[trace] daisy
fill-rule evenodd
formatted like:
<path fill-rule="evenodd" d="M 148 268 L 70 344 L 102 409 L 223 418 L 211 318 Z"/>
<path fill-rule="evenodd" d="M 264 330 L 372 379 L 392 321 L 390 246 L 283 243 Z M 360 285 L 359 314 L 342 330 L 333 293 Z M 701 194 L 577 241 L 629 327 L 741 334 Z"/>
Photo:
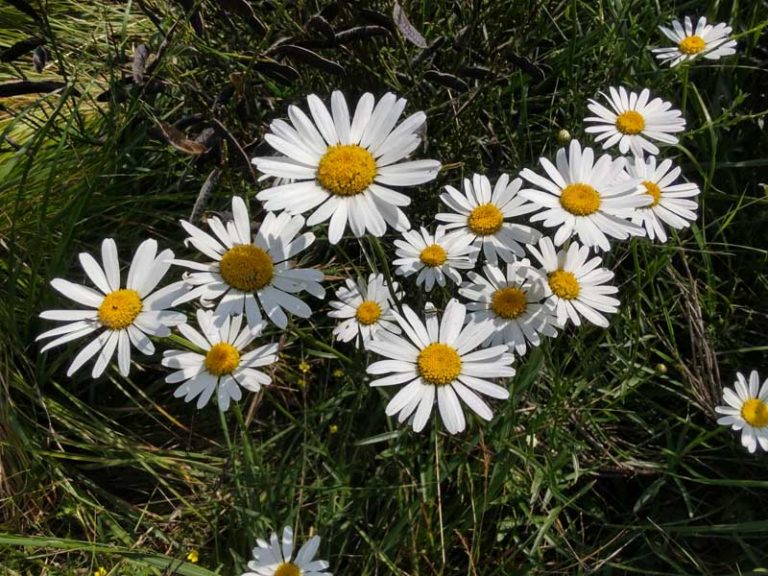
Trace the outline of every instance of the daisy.
<path fill-rule="evenodd" d="M 333 576 L 330 572 L 326 571 L 329 565 L 325 560 L 313 560 L 320 543 L 320 536 L 312 536 L 299 550 L 294 561 L 292 560 L 293 550 L 293 530 L 289 527 L 284 527 L 281 546 L 276 533 L 272 533 L 269 543 L 261 539 L 257 539 L 257 546 L 252 551 L 254 558 L 247 566 L 249 571 L 242 574 L 242 576 Z"/>
<path fill-rule="evenodd" d="M 736 431 L 742 430 L 741 443 L 751 454 L 756 451 L 758 444 L 764 451 L 768 452 L 768 378 L 760 385 L 758 371 L 752 371 L 748 382 L 741 373 L 737 373 L 737 380 L 734 384 L 735 391 L 725 386 L 723 393 L 723 398 L 727 406 L 716 406 L 715 411 L 724 416 L 716 420 L 718 424 L 729 426 Z"/>
<path fill-rule="evenodd" d="M 174 392 L 175 398 L 183 397 L 187 403 L 198 396 L 197 409 L 204 408 L 216 389 L 219 411 L 228 411 L 230 400 L 238 401 L 243 397 L 239 386 L 256 393 L 262 386 L 270 384 L 272 378 L 255 368 L 276 363 L 278 343 L 265 345 L 246 353 L 242 351 L 258 336 L 259 331 L 246 326 L 241 330 L 243 315 L 226 316 L 220 326 L 216 326 L 212 310 L 197 310 L 197 318 L 201 333 L 187 324 L 179 326 L 179 331 L 204 353 L 178 350 L 166 350 L 163 355 L 162 366 L 177 370 L 165 378 L 166 383 L 182 383 Z"/>
<path fill-rule="evenodd" d="M 394 314 L 406 338 L 382 331 L 369 343 L 368 349 L 390 359 L 373 363 L 366 370 L 371 375 L 392 374 L 369 382 L 371 386 L 388 386 L 408 383 L 391 399 L 385 410 L 387 415 L 399 414 L 401 424 L 413 414 L 412 427 L 417 432 L 423 430 L 431 413 L 436 398 L 441 420 L 450 433 L 455 434 L 464 430 L 466 423 L 459 399 L 483 419 L 490 420 L 494 414 L 479 394 L 506 400 L 510 393 L 503 387 L 488 381 L 489 378 L 505 378 L 514 376 L 515 370 L 510 366 L 514 359 L 505 346 L 496 346 L 473 352 L 494 332 L 493 322 L 470 323 L 464 326 L 466 307 L 452 298 L 445 309 L 441 322 L 435 312 L 427 313 L 426 324 L 407 306 L 403 306 L 403 315 Z"/>
<path fill-rule="evenodd" d="M 607 154 L 602 155 L 595 163 L 593 150 L 586 146 L 583 151 L 578 141 L 572 140 L 567 154 L 565 148 L 559 149 L 556 156 L 556 166 L 543 157 L 540 162 L 549 178 L 545 178 L 528 169 L 522 171 L 521 176 L 539 189 L 528 188 L 520 191 L 520 196 L 530 200 L 544 210 L 531 217 L 531 222 L 542 221 L 545 227 L 559 227 L 554 239 L 556 245 L 560 246 L 575 233 L 583 244 L 590 247 L 596 246 L 603 250 L 610 250 L 610 245 L 607 236 L 623 240 L 632 235 L 643 235 L 643 228 L 629 222 L 636 208 L 650 204 L 650 198 L 639 189 L 640 180 L 626 174 L 624 158 L 613 159 Z"/>
<path fill-rule="evenodd" d="M 265 139 L 281 156 L 253 158 L 252 162 L 263 174 L 292 179 L 292 183 L 268 188 L 258 193 L 257 197 L 268 211 L 286 210 L 292 215 L 314 210 L 307 223 L 310 227 L 330 219 L 328 234 L 330 243 L 335 244 L 340 240 L 348 224 L 355 237 L 362 237 L 367 230 L 375 236 L 383 236 L 387 225 L 398 231 L 407 230 L 411 225 L 400 208 L 410 204 L 410 197 L 388 187 L 412 186 L 431 181 L 436 177 L 441 165 L 437 160 L 405 160 L 421 143 L 426 114 L 417 111 L 395 127 L 407 101 L 387 92 L 376 105 L 372 93 L 362 95 L 351 119 L 345 98 L 341 92 L 334 91 L 331 98 L 331 114 L 317 95 L 309 95 L 307 99 L 312 120 L 297 106 L 288 106 L 289 123 L 282 120 L 274 120 Z"/>
<path fill-rule="evenodd" d="M 653 200 L 650 206 L 638 208 L 632 217 L 632 222 L 643 226 L 651 240 L 658 238 L 662 243 L 668 239 L 663 223 L 675 229 L 682 229 L 690 226 L 690 222 L 696 219 L 697 201 L 686 198 L 693 198 L 699 195 L 700 189 L 696 184 L 687 182 L 672 184 L 681 175 L 681 169 L 673 166 L 671 160 L 665 160 L 657 167 L 655 157 L 651 156 L 645 161 L 638 158 L 628 164 L 628 173 L 633 177 L 640 178 L 646 194 Z"/>
<path fill-rule="evenodd" d="M 71 376 L 84 364 L 98 353 L 91 375 L 95 379 L 103 373 L 117 349 L 119 372 L 126 377 L 130 370 L 130 349 L 132 345 L 145 355 L 153 355 L 155 348 L 148 335 L 164 337 L 170 334 L 169 327 L 184 324 L 186 315 L 168 309 L 176 298 L 187 290 L 182 282 L 176 282 L 152 293 L 169 269 L 174 255 L 170 249 L 157 254 L 157 241 L 149 239 L 141 243 L 135 253 L 128 272 L 126 287 L 121 288 L 119 263 L 116 244 L 113 239 L 108 238 L 102 241 L 101 251 L 102 261 L 101 265 L 88 253 L 79 253 L 79 259 L 86 274 L 99 291 L 59 278 L 51 280 L 52 287 L 68 298 L 89 308 L 88 310 L 49 310 L 40 314 L 40 318 L 69 323 L 43 333 L 36 340 L 57 337 L 42 348 L 42 352 L 97 331 L 102 331 L 74 357 L 66 376 Z"/>
<path fill-rule="evenodd" d="M 684 20 L 684 26 L 677 20 L 672 22 L 673 30 L 660 25 L 659 30 L 678 46 L 655 49 L 653 51 L 662 63 L 667 62 L 673 67 L 682 62 L 702 56 L 707 59 L 716 60 L 722 57 L 734 54 L 737 43 L 729 38 L 732 28 L 724 23 L 715 25 L 707 24 L 706 17 L 701 17 L 694 30 L 690 17 L 686 16 Z"/>
<path fill-rule="evenodd" d="M 336 295 L 339 300 L 328 302 L 335 309 L 328 314 L 330 317 L 345 319 L 332 331 L 338 341 L 347 342 L 361 335 L 363 346 L 381 329 L 396 333 L 401 333 L 390 310 L 394 304 L 390 290 L 382 274 L 370 274 L 367 283 L 361 279 L 356 282 L 350 279 L 346 279 L 345 286 L 336 291 Z M 403 293 L 397 294 L 398 284 L 393 282 L 392 289 L 400 299 Z"/>
<path fill-rule="evenodd" d="M 606 283 L 613 279 L 614 273 L 608 269 L 600 267 L 602 259 L 596 256 L 589 260 L 589 249 L 575 242 L 571 243 L 568 249 L 557 252 L 550 238 L 545 237 L 540 240 L 537 248 L 532 246 L 528 248 L 541 264 L 547 279 L 546 291 L 549 299 L 555 307 L 558 323 L 562 328 L 569 319 L 578 327 L 581 323 L 580 316 L 599 327 L 607 327 L 609 323 L 603 313 L 615 313 L 619 304 L 619 300 L 607 295 L 617 293 L 619 289 Z"/>
<path fill-rule="evenodd" d="M 507 265 L 506 276 L 498 267 L 488 264 L 484 268 L 485 275 L 469 272 L 470 282 L 465 282 L 459 290 L 461 295 L 471 300 L 466 309 L 470 311 L 469 321 L 474 323 L 491 321 L 495 329 L 484 343 L 489 346 L 508 345 L 510 352 L 514 351 L 521 356 L 526 353 L 527 342 L 534 346 L 540 346 L 542 336 L 557 337 L 555 310 L 553 303 L 547 299 L 547 279 L 540 271 L 532 267 L 528 258 Z"/>
<path fill-rule="evenodd" d="M 404 240 L 394 240 L 397 247 L 396 254 L 399 258 L 393 261 L 393 265 L 398 266 L 396 273 L 407 277 L 418 272 L 416 280 L 417 287 L 424 284 L 426 292 L 431 291 L 435 283 L 445 287 L 447 277 L 458 285 L 462 280 L 458 269 L 470 269 L 474 267 L 477 250 L 466 236 L 446 236 L 444 227 L 439 226 L 433 236 L 422 226 L 420 232 L 412 230 L 403 233 Z"/>
<path fill-rule="evenodd" d="M 506 219 L 536 211 L 537 207 L 517 195 L 523 181 L 518 178 L 509 183 L 509 175 L 504 174 L 499 178 L 492 190 L 490 180 L 485 176 L 474 174 L 472 180 L 464 179 L 464 195 L 452 186 L 445 186 L 446 193 L 441 194 L 440 199 L 455 212 L 437 214 L 435 219 L 445 223 L 446 230 L 453 230 L 452 235 L 464 237 L 476 247 L 478 251 L 482 248 L 486 261 L 495 265 L 499 256 L 506 262 L 514 261 L 516 256 L 522 257 L 526 254 L 520 243 L 529 244 L 538 241 L 541 235 L 538 231 L 528 226 L 505 221 Z"/>
<path fill-rule="evenodd" d="M 615 88 L 609 87 L 610 96 L 603 93 L 611 108 L 611 110 L 594 100 L 590 99 L 588 105 L 589 110 L 597 116 L 587 117 L 584 122 L 597 123 L 584 129 L 588 133 L 597 133 L 596 142 L 603 142 L 603 149 L 607 149 L 618 143 L 620 152 L 625 155 L 631 148 L 634 155 L 642 157 L 645 151 L 652 155 L 659 154 L 659 148 L 649 140 L 655 140 L 669 144 L 676 144 L 680 140 L 671 134 L 684 131 L 686 122 L 679 110 L 671 109 L 672 104 L 657 98 L 650 101 L 650 91 L 646 88 L 639 93 L 629 92 L 623 87 Z"/>
<path fill-rule="evenodd" d="M 318 270 L 296 268 L 290 260 L 314 242 L 315 236 L 309 232 L 296 236 L 304 225 L 304 219 L 298 216 L 267 214 L 258 231 L 252 238 L 248 210 L 243 199 L 236 196 L 232 198 L 233 220 L 224 225 L 218 217 L 209 217 L 207 222 L 215 237 L 182 220 L 181 225 L 190 236 L 187 241 L 214 261 L 206 263 L 175 259 L 174 263 L 195 270 L 185 275 L 185 281 L 194 288 L 174 302 L 174 306 L 198 298 L 204 306 L 212 306 L 214 300 L 219 300 L 215 311 L 218 324 L 228 315 L 245 313 L 251 330 L 258 328 L 262 321 L 262 309 L 271 322 L 284 329 L 288 321 L 286 311 L 301 318 L 308 318 L 311 314 L 311 308 L 295 295 L 305 290 L 317 298 L 324 298 L 325 292 L 320 283 L 324 274 Z"/>

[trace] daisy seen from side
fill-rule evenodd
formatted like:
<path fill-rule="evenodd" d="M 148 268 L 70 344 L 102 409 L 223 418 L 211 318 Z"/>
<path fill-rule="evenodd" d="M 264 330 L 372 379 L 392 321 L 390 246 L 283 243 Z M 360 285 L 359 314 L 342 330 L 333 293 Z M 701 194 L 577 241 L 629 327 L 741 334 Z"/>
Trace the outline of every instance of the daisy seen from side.
<path fill-rule="evenodd" d="M 395 333 L 401 332 L 391 312 L 394 303 L 392 296 L 392 291 L 400 298 L 403 293 L 398 294 L 398 283 L 393 283 L 391 293 L 383 274 L 370 274 L 366 282 L 361 278 L 356 281 L 349 279 L 345 280 L 345 285 L 336 291 L 337 300 L 328 302 L 333 309 L 328 315 L 343 320 L 333 329 L 333 334 L 339 342 L 348 342 L 360 336 L 360 341 L 364 348 L 378 330 L 385 330 Z"/>
<path fill-rule="evenodd" d="M 257 157 L 252 160 L 258 170 L 267 175 L 291 179 L 291 183 L 271 187 L 259 192 L 257 197 L 268 211 L 285 211 L 296 214 L 312 211 L 307 221 L 309 227 L 329 220 L 328 237 L 330 244 L 338 243 L 348 225 L 354 237 L 362 237 L 367 231 L 375 236 L 383 236 L 388 225 L 398 231 L 407 230 L 411 225 L 400 208 L 410 204 L 410 197 L 392 189 L 422 184 L 435 179 L 441 165 L 437 160 L 406 160 L 420 145 L 427 115 L 417 111 L 396 126 L 407 101 L 388 92 L 376 103 L 373 94 L 367 93 L 362 95 L 351 118 L 346 100 L 340 91 L 333 91 L 330 113 L 320 98 L 313 94 L 307 97 L 311 120 L 298 106 L 288 106 L 289 121 L 274 120 L 265 139 L 281 156 Z"/>
<path fill-rule="evenodd" d="M 286 328 L 288 321 L 287 313 L 306 319 L 313 313 L 310 307 L 296 295 L 305 291 L 321 300 L 326 293 L 321 284 L 324 276 L 321 271 L 309 268 L 296 268 L 292 260 L 315 241 L 315 236 L 310 232 L 299 234 L 304 225 L 304 218 L 284 213 L 277 215 L 268 212 L 253 238 L 248 210 L 243 199 L 236 196 L 232 198 L 233 219 L 225 224 L 216 216 L 209 217 L 207 223 L 214 236 L 185 221 L 180 224 L 190 236 L 186 241 L 213 261 L 205 263 L 176 259 L 174 263 L 193 270 L 185 274 L 184 280 L 193 289 L 173 303 L 176 305 L 199 298 L 203 306 L 210 307 L 218 300 L 215 310 L 216 322 L 221 324 L 228 315 L 245 313 L 250 329 L 257 329 L 261 324 L 264 315 L 279 328 Z"/>
<path fill-rule="evenodd" d="M 613 272 L 601 266 L 603 260 L 598 256 L 589 259 L 590 252 L 588 248 L 572 241 L 567 250 L 557 250 L 549 237 L 543 237 L 536 247 L 532 246 L 528 248 L 542 266 L 542 272 L 546 275 L 547 281 L 546 288 L 547 296 L 555 308 L 558 323 L 562 328 L 569 320 L 577 326 L 581 325 L 581 316 L 593 324 L 605 328 L 610 324 L 605 314 L 616 313 L 620 302 L 610 295 L 618 293 L 618 288 L 608 283 L 615 277 Z"/>
<path fill-rule="evenodd" d="M 97 290 L 59 278 L 51 280 L 52 287 L 68 298 L 88 308 L 84 310 L 49 310 L 41 313 L 40 318 L 67 323 L 38 335 L 37 340 L 52 338 L 41 350 L 42 352 L 99 331 L 98 335 L 75 356 L 66 374 L 71 376 L 90 359 L 97 356 L 90 376 L 97 378 L 102 374 L 117 351 L 119 372 L 125 377 L 130 373 L 131 346 L 146 355 L 154 354 L 155 348 L 149 336 L 169 336 L 171 327 L 186 323 L 186 315 L 170 309 L 173 301 L 188 290 L 182 282 L 173 283 L 154 292 L 171 265 L 174 255 L 169 248 L 157 254 L 158 245 L 154 239 L 146 240 L 139 245 L 133 257 L 128 273 L 125 287 L 121 289 L 120 268 L 116 243 L 111 238 L 103 239 L 101 247 L 101 264 L 88 253 L 79 253 L 79 260 L 89 280 L 96 286 Z"/>
<path fill-rule="evenodd" d="M 525 251 L 522 245 L 536 242 L 541 236 L 540 232 L 526 225 L 509 222 L 509 218 L 524 215 L 537 210 L 537 206 L 518 195 L 523 182 L 518 177 L 510 182 L 510 177 L 503 173 L 492 188 L 489 179 L 485 176 L 474 173 L 472 180 L 464 179 L 464 193 L 449 185 L 445 186 L 446 192 L 439 197 L 453 212 L 436 214 L 436 220 L 444 223 L 444 227 L 454 236 L 464 237 L 478 249 L 482 249 L 486 262 L 496 265 L 499 257 L 506 262 L 514 261 L 518 257 L 525 257 Z"/>
<path fill-rule="evenodd" d="M 674 167 L 670 159 L 663 160 L 657 167 L 657 159 L 652 156 L 644 160 L 636 158 L 628 164 L 628 172 L 631 177 L 639 178 L 646 194 L 653 200 L 649 206 L 636 209 L 631 221 L 644 227 L 648 236 L 652 240 L 657 238 L 662 242 L 666 242 L 667 236 L 665 225 L 678 230 L 686 228 L 697 218 L 698 203 L 695 199 L 701 193 L 696 183 L 684 182 L 673 184 L 681 176 L 681 168 Z"/>
<path fill-rule="evenodd" d="M 630 221 L 635 209 L 650 204 L 651 199 L 640 190 L 640 180 L 629 176 L 626 171 L 626 160 L 622 158 L 613 159 L 606 153 L 595 162 L 593 150 L 588 147 L 582 148 L 578 141 L 572 139 L 567 152 L 565 148 L 558 149 L 555 165 L 545 158 L 539 158 L 548 179 L 526 168 L 521 173 L 522 177 L 536 187 L 521 190 L 520 195 L 529 200 L 542 210 L 531 217 L 532 222 L 542 221 L 546 228 L 559 227 L 554 237 L 554 244 L 560 246 L 575 233 L 584 245 L 599 248 L 606 251 L 610 249 L 609 237 L 623 240 L 633 235 L 644 235 L 644 229 Z"/>
<path fill-rule="evenodd" d="M 514 376 L 513 357 L 504 345 L 475 350 L 495 331 L 492 322 L 469 323 L 465 325 L 466 307 L 453 298 L 448 303 L 440 321 L 432 307 L 428 304 L 425 322 L 408 306 L 403 306 L 403 315 L 393 312 L 405 336 L 380 331 L 369 344 L 368 349 L 388 359 L 372 363 L 367 369 L 368 374 L 379 376 L 387 374 L 370 382 L 371 387 L 405 384 L 389 402 L 385 411 L 388 416 L 398 415 L 399 422 L 404 422 L 412 416 L 411 425 L 416 432 L 423 430 L 431 414 L 436 400 L 441 420 L 450 434 L 457 434 L 465 429 L 466 421 L 460 400 L 484 420 L 491 420 L 494 414 L 480 395 L 506 400 L 510 395 L 507 389 L 488 380 Z"/>
<path fill-rule="evenodd" d="M 516 262 L 507 264 L 506 274 L 498 267 L 488 264 L 483 267 L 484 274 L 469 272 L 468 276 L 470 281 L 462 284 L 459 293 L 471 301 L 466 305 L 469 312 L 468 320 L 475 323 L 490 321 L 496 329 L 483 344 L 491 346 L 507 345 L 510 351 L 520 356 L 525 355 L 528 345 L 539 346 L 543 336 L 557 337 L 555 306 L 547 297 L 547 278 L 537 269 L 532 267 L 528 258 Z"/>
<path fill-rule="evenodd" d="M 602 93 L 610 109 L 593 99 L 588 101 L 588 108 L 595 116 L 587 117 L 584 121 L 595 125 L 584 128 L 586 133 L 597 134 L 594 141 L 601 142 L 604 150 L 617 144 L 621 153 L 625 154 L 631 150 L 634 155 L 642 157 L 645 152 L 654 155 L 659 154 L 659 148 L 650 141 L 654 140 L 669 144 L 676 144 L 680 140 L 673 134 L 684 131 L 686 123 L 680 111 L 672 108 L 672 104 L 659 98 L 650 99 L 650 91 L 646 88 L 639 93 L 629 92 L 623 87 L 609 87 L 609 94 Z"/>
<path fill-rule="evenodd" d="M 750 453 L 754 453 L 759 446 L 762 450 L 768 452 L 768 378 L 760 385 L 759 373 L 753 370 L 750 374 L 748 382 L 742 373 L 737 373 L 737 379 L 734 384 L 734 388 L 724 387 L 723 398 L 726 406 L 716 406 L 715 411 L 722 415 L 716 422 L 721 425 L 729 426 L 736 431 L 741 431 L 741 443 Z"/>
<path fill-rule="evenodd" d="M 459 270 L 473 268 L 477 254 L 477 249 L 466 236 L 447 236 L 444 227 L 438 226 L 433 236 L 423 226 L 419 231 L 413 230 L 405 231 L 400 239 L 394 241 L 398 258 L 393 261 L 393 265 L 398 266 L 395 273 L 407 277 L 417 273 L 416 286 L 424 285 L 425 291 L 430 292 L 435 285 L 446 286 L 446 277 L 458 285 L 462 280 Z"/>
<path fill-rule="evenodd" d="M 243 325 L 243 315 L 226 316 L 218 326 L 214 321 L 213 311 L 198 309 L 197 316 L 199 331 L 187 324 L 178 327 L 183 336 L 201 351 L 167 350 L 163 353 L 162 365 L 176 371 L 167 376 L 165 381 L 172 384 L 181 383 L 175 391 L 174 396 L 189 402 L 197 397 L 197 408 L 202 409 L 216 391 L 219 410 L 223 412 L 227 411 L 231 400 L 238 401 L 242 398 L 241 387 L 257 393 L 263 385 L 271 384 L 271 377 L 257 369 L 277 362 L 278 343 L 264 345 L 247 352 L 245 350 L 259 334 L 260 326 L 255 330 Z"/>
<path fill-rule="evenodd" d="M 324 560 L 313 560 L 320 546 L 320 537 L 316 535 L 311 537 L 298 551 L 294 560 L 293 555 L 294 549 L 293 532 L 291 527 L 284 527 L 281 542 L 276 533 L 272 533 L 269 542 L 261 539 L 257 539 L 257 546 L 252 550 L 253 560 L 249 561 L 247 565 L 248 571 L 241 576 L 332 576 L 332 573 L 327 571 L 329 564 Z"/>
<path fill-rule="evenodd" d="M 706 17 L 700 17 L 694 28 L 691 18 L 687 15 L 682 22 L 673 20 L 671 29 L 663 26 L 659 26 L 660 31 L 670 40 L 675 43 L 675 47 L 666 47 L 654 49 L 653 52 L 661 63 L 667 63 L 672 67 L 684 62 L 701 57 L 711 60 L 717 60 L 725 56 L 735 54 L 737 43 L 729 37 L 733 29 L 726 23 L 708 24 Z"/>

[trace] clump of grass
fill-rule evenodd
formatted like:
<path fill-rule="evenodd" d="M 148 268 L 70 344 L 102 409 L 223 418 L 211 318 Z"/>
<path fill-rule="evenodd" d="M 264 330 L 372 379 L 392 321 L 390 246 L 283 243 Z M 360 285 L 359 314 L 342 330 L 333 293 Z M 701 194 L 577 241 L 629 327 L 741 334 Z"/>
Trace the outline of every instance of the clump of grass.
<path fill-rule="evenodd" d="M 738 33 L 739 57 L 685 69 L 658 69 L 648 48 L 661 42 L 656 26 L 694 7 L 641 2 L 403 3 L 409 18 L 432 46 L 424 51 L 405 40 L 393 26 L 348 32 L 360 26 L 381 26 L 389 3 L 253 3 L 258 21 L 234 9 L 237 2 L 56 2 L 30 3 L 36 18 L 7 3 L 0 5 L 0 46 L 35 36 L 45 39 L 47 66 L 38 74 L 30 53 L 0 66 L 0 82 L 62 82 L 62 89 L 0 100 L 0 240 L 4 254 L 0 287 L 0 507 L 2 567 L 9 573 L 90 573 L 104 565 L 114 574 L 233 574 L 243 570 L 255 539 L 290 523 L 302 535 L 319 532 L 334 573 L 453 574 L 582 573 L 723 574 L 766 567 L 766 459 L 748 457 L 730 434 L 714 425 L 713 404 L 739 368 L 765 368 L 766 274 L 765 224 L 768 141 L 763 137 L 766 1 L 741 6 L 710 2 L 696 8 L 712 19 L 729 22 Z M 64 377 L 68 354 L 39 355 L 33 338 L 44 329 L 37 315 L 57 300 L 47 282 L 56 276 L 79 280 L 76 254 L 113 235 L 126 248 L 149 236 L 183 254 L 178 219 L 188 217 L 206 181 L 211 182 L 202 210 L 227 211 L 231 194 L 253 196 L 259 188 L 249 157 L 265 153 L 261 137 L 268 122 L 309 93 L 395 91 L 429 116 L 427 152 L 445 163 L 440 178 L 417 193 L 409 214 L 412 222 L 426 221 L 438 209 L 440 188 L 472 173 L 514 173 L 556 150 L 560 128 L 581 139 L 587 99 L 618 83 L 648 88 L 683 108 L 690 127 L 672 154 L 702 191 L 699 223 L 666 246 L 635 240 L 611 252 L 610 266 L 617 271 L 622 305 L 609 330 L 569 330 L 520 361 L 509 401 L 498 405 L 495 419 L 454 439 L 437 430 L 414 436 L 383 415 L 383 393 L 366 387 L 366 354 L 329 342 L 331 323 L 322 313 L 286 332 L 274 385 L 221 417 L 215 409 L 199 411 L 173 398 L 158 363 L 148 363 L 126 380 L 113 371 L 100 380 Z M 333 280 L 379 257 L 375 247 L 350 241 L 333 248 L 318 242 L 311 256 Z M 279 55 L 280 39 L 287 37 L 342 67 Z M 132 81 L 138 44 L 150 49 L 142 83 Z M 319 12 L 343 41 L 306 24 Z M 197 565 L 185 560 L 191 549 L 200 550 Z"/>

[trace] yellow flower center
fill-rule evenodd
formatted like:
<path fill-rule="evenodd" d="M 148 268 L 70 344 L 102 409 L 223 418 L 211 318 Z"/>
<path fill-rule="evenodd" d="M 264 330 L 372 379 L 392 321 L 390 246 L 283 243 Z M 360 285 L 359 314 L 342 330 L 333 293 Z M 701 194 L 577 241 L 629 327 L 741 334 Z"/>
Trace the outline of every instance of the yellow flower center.
<path fill-rule="evenodd" d="M 655 183 L 650 181 L 643 181 L 642 183 L 646 190 L 646 194 L 652 197 L 653 201 L 649 207 L 654 207 L 660 203 L 661 197 L 661 190 L 659 186 Z"/>
<path fill-rule="evenodd" d="M 706 47 L 706 43 L 703 38 L 696 35 L 685 37 L 679 44 L 679 49 L 683 54 L 690 55 L 698 54 L 700 52 Z"/>
<path fill-rule="evenodd" d="M 468 218 L 467 224 L 471 231 L 478 235 L 484 236 L 494 234 L 500 230 L 503 224 L 503 215 L 499 208 L 492 203 L 480 205 L 473 209 Z"/>
<path fill-rule="evenodd" d="M 433 385 L 438 386 L 448 385 L 456 379 L 461 372 L 462 366 L 462 362 L 458 353 L 453 347 L 440 343 L 432 343 L 423 349 L 419 354 L 417 361 L 418 371 L 423 380 Z"/>
<path fill-rule="evenodd" d="M 548 283 L 551 290 L 557 297 L 567 300 L 571 300 L 577 298 L 580 293 L 580 286 L 578 281 L 573 273 L 562 269 L 559 269 L 552 272 L 548 275 Z"/>
<path fill-rule="evenodd" d="M 631 110 L 621 113 L 616 120 L 616 126 L 619 132 L 629 135 L 633 135 L 641 133 L 645 127 L 645 121 L 642 115 L 636 111 Z"/>
<path fill-rule="evenodd" d="M 437 267 L 443 265 L 447 258 L 447 254 L 444 248 L 438 244 L 432 244 L 422 250 L 419 257 L 423 264 L 430 267 Z"/>
<path fill-rule="evenodd" d="M 274 271 L 272 259 L 266 251 L 252 244 L 235 245 L 225 252 L 219 264 L 220 273 L 225 282 L 231 286 L 243 292 L 256 292 L 271 282 Z"/>
<path fill-rule="evenodd" d="M 143 306 L 141 299 L 137 291 L 130 289 L 120 289 L 107 294 L 98 309 L 98 318 L 102 325 L 111 330 L 121 330 L 126 328 L 131 325 L 142 310 Z"/>
<path fill-rule="evenodd" d="M 491 308 L 497 316 L 509 320 L 514 319 L 521 315 L 526 309 L 527 305 L 527 297 L 525 291 L 517 287 L 507 287 L 495 291 L 492 296 L 491 303 Z"/>
<path fill-rule="evenodd" d="M 757 398 L 753 398 L 746 401 L 743 405 L 741 411 L 741 415 L 744 420 L 754 428 L 762 428 L 768 426 L 768 404 Z"/>
<path fill-rule="evenodd" d="M 373 182 L 377 172 L 376 162 L 370 152 L 357 145 L 336 145 L 329 147 L 324 156 L 320 159 L 316 175 L 317 180 L 324 189 L 334 194 L 342 196 L 352 196 L 363 192 Z"/>
<path fill-rule="evenodd" d="M 274 573 L 274 576 L 301 576 L 301 569 L 295 564 L 291 562 L 282 562 L 277 568 Z"/>
<path fill-rule="evenodd" d="M 220 342 L 211 347 L 206 355 L 204 363 L 206 369 L 211 375 L 218 376 L 231 373 L 240 365 L 240 353 L 233 345 L 225 342 Z"/>
<path fill-rule="evenodd" d="M 560 202 L 563 208 L 570 213 L 579 216 L 585 216 L 593 213 L 599 210 L 601 203 L 601 199 L 599 193 L 591 186 L 587 184 L 577 183 L 569 185 L 561 191 Z"/>
<path fill-rule="evenodd" d="M 381 316 L 382 312 L 378 303 L 371 300 L 366 300 L 359 305 L 356 311 L 356 318 L 359 323 L 367 326 L 376 323 Z"/>

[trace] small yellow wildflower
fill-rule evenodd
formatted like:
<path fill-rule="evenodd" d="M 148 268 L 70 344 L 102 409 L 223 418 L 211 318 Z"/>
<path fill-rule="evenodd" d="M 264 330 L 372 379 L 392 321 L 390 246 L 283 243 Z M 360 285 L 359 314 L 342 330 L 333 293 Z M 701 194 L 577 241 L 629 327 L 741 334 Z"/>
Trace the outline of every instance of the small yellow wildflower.
<path fill-rule="evenodd" d="M 298 369 L 302 372 L 306 374 L 310 371 L 311 367 L 309 363 L 303 360 L 299 363 Z"/>
<path fill-rule="evenodd" d="M 342 369 L 338 368 L 332 372 L 333 377 L 337 379 L 341 379 L 344 375 L 344 371 Z"/>
<path fill-rule="evenodd" d="M 103 567 L 100 567 L 94 572 L 94 576 L 107 576 L 108 573 L 106 569 L 102 566 Z"/>
<path fill-rule="evenodd" d="M 198 563 L 199 559 L 199 554 L 197 550 L 196 549 L 192 549 L 187 555 L 186 557 L 187 561 L 188 561 L 192 563 Z"/>
<path fill-rule="evenodd" d="M 329 433 L 332 434 L 336 434 L 338 431 L 338 425 L 334 424 L 331 424 L 329 427 Z"/>

